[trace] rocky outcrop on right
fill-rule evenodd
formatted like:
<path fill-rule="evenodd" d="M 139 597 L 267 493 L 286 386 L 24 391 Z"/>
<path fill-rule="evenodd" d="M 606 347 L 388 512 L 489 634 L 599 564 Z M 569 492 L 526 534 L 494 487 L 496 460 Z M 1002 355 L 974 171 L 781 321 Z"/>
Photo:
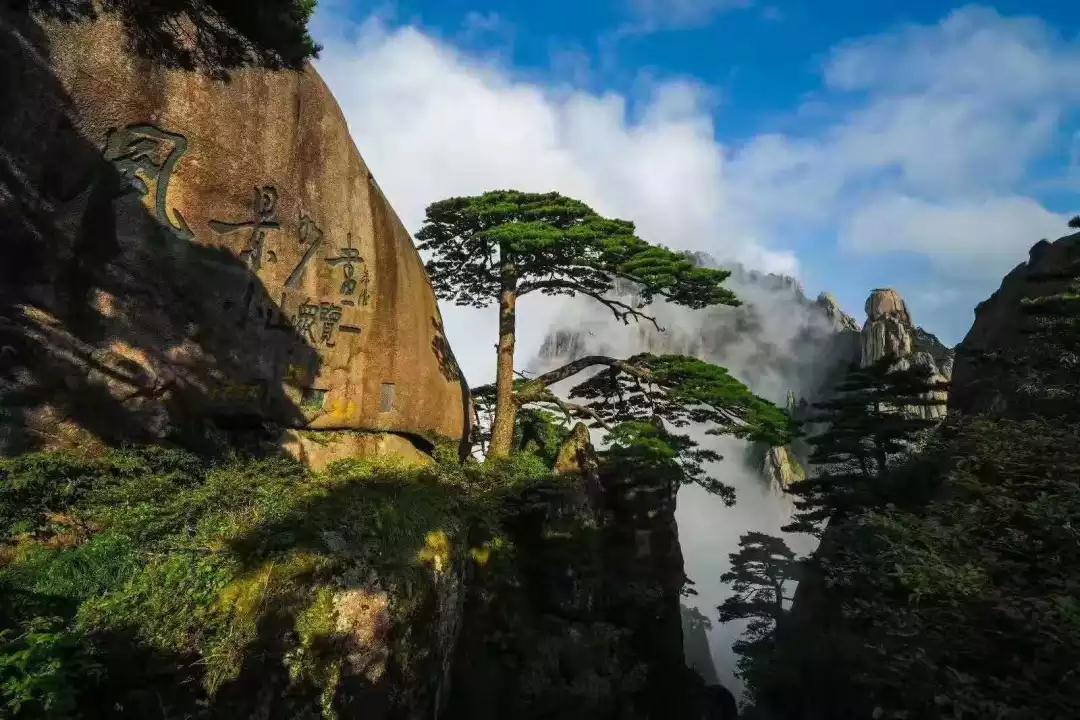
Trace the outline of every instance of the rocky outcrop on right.
<path fill-rule="evenodd" d="M 1031 248 L 1028 260 L 1015 268 L 1004 278 L 1000 287 L 991 297 L 976 307 L 974 324 L 958 348 L 950 406 L 965 414 L 989 413 L 1013 417 L 1032 415 L 1074 417 L 1080 407 L 1080 359 L 1072 349 L 1076 341 L 1075 302 L 1080 295 L 1080 233 L 1064 236 L 1053 243 L 1043 239 Z"/>

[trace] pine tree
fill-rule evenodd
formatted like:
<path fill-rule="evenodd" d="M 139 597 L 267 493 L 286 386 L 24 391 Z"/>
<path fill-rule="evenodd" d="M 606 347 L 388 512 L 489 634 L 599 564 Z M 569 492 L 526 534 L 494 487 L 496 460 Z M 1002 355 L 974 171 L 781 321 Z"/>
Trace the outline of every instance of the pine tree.
<path fill-rule="evenodd" d="M 642 321 L 657 323 L 643 309 L 657 297 L 691 308 L 739 304 L 734 295 L 722 284 L 729 272 L 698 267 L 689 255 L 647 243 L 636 236 L 633 222 L 604 218 L 583 203 L 555 193 L 538 194 L 495 190 L 479 196 L 448 199 L 428 206 L 425 224 L 417 235 L 420 250 L 431 255 L 426 267 L 439 298 L 464 306 L 485 307 L 498 302 L 499 323 L 497 375 L 494 390 L 494 419 L 488 457 L 506 456 L 512 448 L 517 410 L 524 402 L 544 400 L 558 404 L 547 388 L 553 381 L 531 380 L 516 388 L 514 366 L 517 299 L 529 294 L 587 296 L 606 306 L 621 322 Z M 597 364 L 626 373 L 640 382 L 656 374 L 649 364 L 595 357 L 587 366 L 577 360 L 575 373 L 555 372 L 561 380 Z M 639 299 L 631 304 L 609 296 L 618 281 L 633 282 Z M 739 401 L 753 397 L 743 388 Z"/>
<path fill-rule="evenodd" d="M 765 653 L 771 646 L 774 630 L 786 613 L 785 602 L 790 604 L 791 596 L 786 594 L 798 580 L 800 565 L 793 552 L 782 539 L 759 532 L 749 532 L 740 538 L 739 551 L 730 555 L 731 569 L 720 577 L 723 582 L 732 584 L 733 594 L 718 607 L 721 623 L 741 619 L 750 621 L 744 634 L 733 646 L 734 651 L 741 656 L 738 665 L 743 677 L 753 667 L 755 659 Z"/>
<path fill-rule="evenodd" d="M 678 465 L 676 475 L 683 483 L 696 483 L 732 504 L 735 490 L 707 474 L 707 464 L 723 458 L 674 430 L 693 424 L 705 428 L 708 434 L 733 436 L 767 444 L 784 444 L 792 439 L 797 429 L 785 411 L 755 395 L 723 368 L 690 357 L 641 354 L 622 361 L 604 356 L 586 356 L 535 378 L 516 381 L 513 396 L 515 406 L 524 409 L 531 425 L 536 412 L 561 413 L 567 422 L 577 417 L 607 432 L 610 460 L 624 459 L 640 464 Z M 569 389 L 565 400 L 550 389 L 552 385 L 596 369 L 600 370 Z M 480 403 L 490 403 L 496 388 L 490 384 L 473 390 Z M 525 440 L 524 428 L 518 427 L 518 436 Z"/>
<path fill-rule="evenodd" d="M 938 421 L 924 418 L 918 409 L 944 402 L 931 396 L 931 392 L 943 389 L 942 385 L 933 381 L 929 369 L 917 366 L 897 370 L 895 359 L 888 357 L 869 367 L 852 367 L 836 389 L 832 399 L 816 404 L 812 422 L 825 427 L 823 431 L 810 437 L 812 474 L 808 479 L 795 483 L 790 491 L 797 496 L 795 520 L 784 531 L 819 534 L 828 520 L 871 506 L 882 496 L 889 470 L 911 451 L 919 437 Z"/>

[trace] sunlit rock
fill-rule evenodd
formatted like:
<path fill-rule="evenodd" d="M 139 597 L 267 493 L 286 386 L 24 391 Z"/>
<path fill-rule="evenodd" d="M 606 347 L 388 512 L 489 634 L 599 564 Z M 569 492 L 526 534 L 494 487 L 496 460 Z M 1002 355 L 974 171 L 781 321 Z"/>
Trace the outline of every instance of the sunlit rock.
<path fill-rule="evenodd" d="M 445 338 L 435 298 L 414 245 L 353 144 L 344 116 L 319 75 L 310 67 L 301 72 L 238 68 L 226 82 L 204 72 L 172 69 L 133 53 L 120 21 L 104 12 L 94 21 L 41 23 L 0 17 L 0 41 L 7 81 L 0 90 L 0 139 L 6 167 L 0 186 L 0 230 L 0 451 L 67 445 L 72 437 L 109 442 L 205 437 L 209 425 L 228 433 L 246 432 L 258 443 L 278 443 L 283 430 L 382 432 L 429 442 L 437 437 L 462 438 L 470 419 L 466 389 Z"/>

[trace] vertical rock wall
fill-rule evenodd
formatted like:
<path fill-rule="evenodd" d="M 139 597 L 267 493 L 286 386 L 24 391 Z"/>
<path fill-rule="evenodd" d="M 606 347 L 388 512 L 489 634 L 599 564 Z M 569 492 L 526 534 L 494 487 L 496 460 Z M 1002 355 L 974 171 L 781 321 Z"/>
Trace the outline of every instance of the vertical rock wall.
<path fill-rule="evenodd" d="M 861 334 L 860 367 L 868 367 L 890 357 L 894 359 L 894 369 L 925 368 L 931 383 L 945 383 L 950 379 L 952 368 L 952 352 L 948 350 L 931 334 L 915 326 L 903 300 L 895 290 L 887 288 L 873 290 L 866 302 L 867 318 Z M 947 412 L 948 393 L 943 390 L 936 390 L 925 394 L 930 403 L 906 408 L 906 412 L 930 419 L 943 417 Z"/>
<path fill-rule="evenodd" d="M 434 295 L 412 241 L 354 146 L 345 120 L 328 89 L 311 67 L 301 72 L 236 68 L 226 82 L 199 71 L 167 68 L 132 52 L 122 24 L 107 13 L 92 22 L 43 22 L 7 9 L 0 14 L 0 147 L 4 148 L 0 190 L 0 451 L 55 446 L 86 441 L 154 440 L 205 433 L 206 425 L 274 434 L 290 430 L 293 450 L 315 464 L 380 443 L 347 439 L 358 433 L 389 433 L 423 441 L 464 436 L 469 424 L 468 394 L 445 338 Z"/>

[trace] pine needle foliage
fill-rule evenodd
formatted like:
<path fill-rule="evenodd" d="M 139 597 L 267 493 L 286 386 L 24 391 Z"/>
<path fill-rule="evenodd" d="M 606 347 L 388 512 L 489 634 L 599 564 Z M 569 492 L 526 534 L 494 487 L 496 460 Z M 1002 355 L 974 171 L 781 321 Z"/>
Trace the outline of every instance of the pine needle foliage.
<path fill-rule="evenodd" d="M 815 405 L 816 413 L 810 421 L 825 429 L 807 439 L 812 448 L 809 460 L 814 469 L 811 476 L 794 484 L 790 490 L 796 497 L 796 516 L 786 531 L 819 534 L 827 521 L 872 506 L 886 494 L 889 472 L 903 462 L 915 448 L 920 437 L 940 421 L 927 418 L 922 409 L 943 403 L 932 394 L 943 389 L 943 385 L 933 381 L 928 368 L 916 367 L 898 369 L 894 358 L 888 357 L 869 367 L 852 367 L 837 387 L 832 399 Z"/>
<path fill-rule="evenodd" d="M 689 255 L 650 244 L 636 236 L 633 222 L 602 217 L 582 202 L 552 192 L 539 194 L 507 190 L 488 192 L 478 196 L 450 198 L 428 206 L 425 223 L 417 235 L 419 249 L 432 257 L 425 266 L 440 298 L 463 306 L 486 307 L 497 300 L 503 283 L 503 265 L 509 261 L 518 284 L 518 297 L 537 292 L 549 295 L 587 295 L 603 303 L 620 279 L 635 283 L 642 307 L 658 296 L 695 309 L 717 304 L 738 305 L 734 294 L 720 284 L 730 275 L 727 271 L 698 267 Z M 620 319 L 629 320 L 635 315 L 636 307 L 609 306 Z"/>
<path fill-rule="evenodd" d="M 636 236 L 633 222 L 603 217 L 582 202 L 554 193 L 528 193 L 502 189 L 477 196 L 452 198 L 428 206 L 425 224 L 417 234 L 418 248 L 430 257 L 425 266 L 439 298 L 460 305 L 482 308 L 497 303 L 499 308 L 496 383 L 485 391 L 494 406 L 488 457 L 500 458 L 510 454 L 517 431 L 515 422 L 518 409 L 528 402 L 547 400 L 564 410 L 589 413 L 579 407 L 571 408 L 548 391 L 549 382 L 530 381 L 524 389 L 515 383 L 514 352 L 517 328 L 516 310 L 518 298 L 535 293 L 553 296 L 587 296 L 605 306 L 622 323 L 646 321 L 661 329 L 655 318 L 644 311 L 658 296 L 672 303 L 698 309 L 714 305 L 739 305 L 737 298 L 723 284 L 730 272 L 700 267 L 690 255 L 647 243 Z M 620 299 L 617 289 L 633 289 L 633 300 Z M 522 398 L 521 391 L 532 392 L 532 398 Z"/>

